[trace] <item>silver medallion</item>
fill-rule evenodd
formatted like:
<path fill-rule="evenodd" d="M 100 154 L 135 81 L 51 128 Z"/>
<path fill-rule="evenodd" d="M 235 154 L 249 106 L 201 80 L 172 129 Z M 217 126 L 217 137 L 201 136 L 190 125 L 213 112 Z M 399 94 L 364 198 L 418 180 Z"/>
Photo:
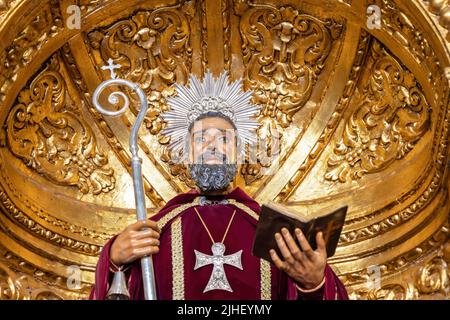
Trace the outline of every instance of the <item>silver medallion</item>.
<path fill-rule="evenodd" d="M 214 290 L 223 290 L 233 292 L 233 291 L 227 279 L 224 269 L 224 265 L 227 264 L 243 270 L 241 260 L 242 250 L 230 255 L 224 255 L 225 251 L 225 245 L 219 242 L 213 244 L 211 249 L 213 254 L 212 256 L 202 253 L 196 250 L 194 250 L 196 257 L 196 261 L 194 269 L 195 270 L 207 265 L 213 264 L 213 270 L 210 278 L 203 292 Z"/>

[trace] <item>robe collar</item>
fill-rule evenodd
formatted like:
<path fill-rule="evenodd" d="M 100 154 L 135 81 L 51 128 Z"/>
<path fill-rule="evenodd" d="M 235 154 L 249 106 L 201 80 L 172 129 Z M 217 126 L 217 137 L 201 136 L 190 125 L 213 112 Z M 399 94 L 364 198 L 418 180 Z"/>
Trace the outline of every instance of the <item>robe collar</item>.
<path fill-rule="evenodd" d="M 247 206 L 255 212 L 259 213 L 260 207 L 258 203 L 243 191 L 240 187 L 236 187 L 230 192 L 226 194 L 220 195 L 205 195 L 207 199 L 221 200 L 224 199 L 233 199 Z M 182 205 L 183 204 L 192 202 L 196 198 L 202 194 L 196 189 L 190 189 L 188 192 L 180 194 L 171 199 L 160 211 L 164 212 L 171 211 L 174 206 Z"/>

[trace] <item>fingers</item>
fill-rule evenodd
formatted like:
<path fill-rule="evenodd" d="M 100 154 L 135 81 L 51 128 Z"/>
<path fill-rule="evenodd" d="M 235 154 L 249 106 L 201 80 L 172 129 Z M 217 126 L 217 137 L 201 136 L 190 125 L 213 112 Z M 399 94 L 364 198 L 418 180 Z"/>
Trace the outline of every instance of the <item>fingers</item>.
<path fill-rule="evenodd" d="M 298 228 L 295 230 L 296 236 L 303 251 L 313 251 L 309 243 L 305 237 L 302 231 Z"/>
<path fill-rule="evenodd" d="M 285 261 L 291 264 L 295 262 L 295 260 L 285 242 L 283 238 L 280 233 L 276 233 L 275 236 L 275 237 L 278 247 L 280 250 L 282 254 Z"/>
<path fill-rule="evenodd" d="M 132 247 L 133 249 L 146 247 L 151 246 L 159 246 L 160 242 L 158 239 L 152 238 L 147 238 L 140 240 L 136 240 L 132 241 Z"/>
<path fill-rule="evenodd" d="M 160 233 L 156 231 L 151 229 L 146 229 L 148 230 L 138 231 L 133 231 L 131 234 L 131 238 L 137 240 L 148 238 L 152 238 L 159 239 L 160 235 Z"/>
<path fill-rule="evenodd" d="M 144 257 L 145 256 L 156 254 L 159 252 L 159 247 L 155 246 L 148 246 L 150 247 L 137 248 L 133 250 L 133 254 L 135 258 L 135 259 Z"/>
<path fill-rule="evenodd" d="M 132 224 L 127 227 L 127 230 L 134 231 L 139 231 L 144 228 L 150 228 L 158 232 L 160 231 L 160 230 L 156 222 L 148 219 L 144 220 L 140 220 Z"/>
<path fill-rule="evenodd" d="M 277 268 L 283 271 L 286 271 L 287 269 L 287 264 L 281 260 L 275 250 L 271 249 L 270 251 L 270 255 L 273 262 Z"/>
<path fill-rule="evenodd" d="M 282 234 L 289 250 L 290 250 L 290 253 L 296 258 L 294 259 L 301 260 L 302 258 L 302 254 L 300 249 L 293 238 L 288 230 L 289 229 L 283 228 L 282 230 Z"/>
<path fill-rule="evenodd" d="M 303 252 L 308 258 L 312 258 L 314 254 L 314 252 L 306 238 L 302 232 L 299 228 L 296 228 L 295 233 L 300 245 Z"/>
<path fill-rule="evenodd" d="M 326 252 L 326 245 L 325 241 L 323 237 L 323 233 L 322 232 L 318 232 L 316 235 L 317 250 L 323 255 L 326 257 L 327 253 Z"/>

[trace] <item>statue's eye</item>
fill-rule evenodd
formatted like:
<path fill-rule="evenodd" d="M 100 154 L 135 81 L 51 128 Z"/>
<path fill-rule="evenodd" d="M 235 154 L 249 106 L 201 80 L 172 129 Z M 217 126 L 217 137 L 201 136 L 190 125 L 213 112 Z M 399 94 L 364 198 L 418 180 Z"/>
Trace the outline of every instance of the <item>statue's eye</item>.
<path fill-rule="evenodd" d="M 205 140 L 204 136 L 197 136 L 195 137 L 194 138 L 194 142 L 199 143 L 205 142 Z"/>

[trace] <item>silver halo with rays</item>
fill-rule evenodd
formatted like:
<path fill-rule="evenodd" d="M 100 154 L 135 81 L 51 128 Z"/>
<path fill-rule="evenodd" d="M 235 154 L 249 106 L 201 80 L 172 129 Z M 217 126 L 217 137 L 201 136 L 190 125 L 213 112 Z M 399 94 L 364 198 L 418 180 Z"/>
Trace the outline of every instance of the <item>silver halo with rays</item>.
<path fill-rule="evenodd" d="M 230 83 L 228 77 L 228 71 L 222 72 L 218 78 L 214 78 L 211 72 L 208 69 L 202 81 L 192 74 L 190 75 L 188 85 L 175 84 L 177 95 L 167 98 L 167 103 L 170 108 L 167 112 L 161 114 L 162 119 L 168 124 L 160 133 L 170 137 L 169 149 L 174 152 L 182 151 L 182 159 L 187 153 L 185 139 L 189 137 L 188 127 L 201 115 L 210 111 L 218 112 L 230 119 L 234 124 L 237 130 L 237 134 L 241 141 L 240 152 L 244 154 L 246 145 L 254 145 L 257 141 L 256 130 L 260 124 L 254 117 L 260 112 L 260 106 L 250 103 L 253 91 L 242 91 L 242 79 Z"/>

